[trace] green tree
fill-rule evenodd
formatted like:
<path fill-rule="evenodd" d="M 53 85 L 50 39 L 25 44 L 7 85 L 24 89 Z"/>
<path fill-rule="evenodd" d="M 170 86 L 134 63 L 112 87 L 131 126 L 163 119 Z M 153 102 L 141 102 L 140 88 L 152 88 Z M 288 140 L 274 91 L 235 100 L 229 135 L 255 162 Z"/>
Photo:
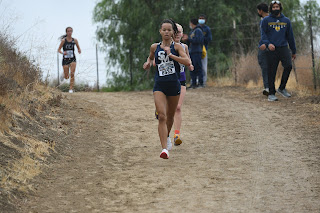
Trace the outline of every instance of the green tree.
<path fill-rule="evenodd" d="M 310 33 L 309 24 L 310 22 L 309 17 L 311 14 L 312 21 L 312 25 L 313 35 L 317 35 L 320 31 L 320 8 L 318 4 L 315 0 L 309 0 L 303 7 L 302 18 L 303 16 L 303 22 L 308 24 L 306 26 L 308 27 L 303 28 L 303 39 L 306 39 L 307 37 L 307 46 L 309 46 L 310 42 Z M 315 36 L 314 39 L 316 39 Z"/>
<path fill-rule="evenodd" d="M 165 11 L 166 7 L 170 8 L 170 4 L 165 4 L 165 1 L 158 1 L 122 0 L 116 1 L 110 0 L 103 0 L 96 5 L 94 12 L 94 21 L 101 24 L 100 25 L 97 30 L 97 39 L 107 47 L 108 51 L 109 64 L 119 64 L 121 69 L 120 73 L 114 73 L 112 83 L 114 86 L 123 87 L 123 89 L 128 89 L 139 88 L 141 85 L 141 79 L 145 78 L 145 73 L 142 69 L 142 65 L 146 58 L 151 44 L 155 42 L 159 41 L 158 25 L 166 14 L 163 14 L 161 8 Z M 151 85 L 152 81 L 146 84 Z"/>
<path fill-rule="evenodd" d="M 206 14 L 208 18 L 208 25 L 212 30 L 213 40 L 209 46 L 208 52 L 209 56 L 208 74 L 222 76 L 228 74 L 232 53 L 245 54 L 250 51 L 257 49 L 257 45 L 260 39 L 260 34 L 259 25 L 260 19 L 257 15 L 256 6 L 262 0 L 218 0 L 214 1 L 206 0 L 199 1 L 191 0 L 178 0 L 174 1 L 164 0 L 101 0 L 96 6 L 94 12 L 94 20 L 99 26 L 96 32 L 97 38 L 105 47 L 107 54 L 108 62 L 110 66 L 119 65 L 121 71 L 113 73 L 113 79 L 108 84 L 119 88 L 131 90 L 136 89 L 141 89 L 152 85 L 152 78 L 147 80 L 146 72 L 142 70 L 142 66 L 145 61 L 152 43 L 160 41 L 159 29 L 159 25 L 162 20 L 167 18 L 171 18 L 182 25 L 186 34 L 189 30 L 189 22 L 190 18 L 196 18 L 201 14 Z M 315 32 L 319 29 L 319 5 L 313 0 L 301 6 L 299 0 L 283 0 L 282 3 L 284 7 L 283 13 L 292 20 L 295 37 L 297 41 L 298 51 L 308 47 L 307 39 L 306 14 L 311 12 L 314 16 Z M 236 24 L 236 30 L 233 26 L 234 21 Z"/>

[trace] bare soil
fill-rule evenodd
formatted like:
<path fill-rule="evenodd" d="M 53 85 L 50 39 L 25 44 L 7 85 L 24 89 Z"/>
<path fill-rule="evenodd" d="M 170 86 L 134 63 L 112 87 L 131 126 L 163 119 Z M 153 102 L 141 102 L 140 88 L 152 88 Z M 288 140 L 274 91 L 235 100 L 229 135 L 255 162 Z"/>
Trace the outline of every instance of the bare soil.
<path fill-rule="evenodd" d="M 188 90 L 183 108 L 182 145 L 173 147 L 168 160 L 159 159 L 161 148 L 157 130 L 157 121 L 154 117 L 154 105 L 152 91 L 111 93 L 82 93 L 66 94 L 61 109 L 66 120 L 71 121 L 72 133 L 56 144 L 59 156 L 53 159 L 43 173 L 33 181 L 35 192 L 22 200 L 17 207 L 18 212 L 36 213 L 55 212 L 229 212 L 260 212 L 320 212 L 320 106 L 318 97 L 299 97 L 294 93 L 291 99 L 280 98 L 279 102 L 269 103 L 260 90 L 235 87 L 209 87 L 204 89 Z"/>

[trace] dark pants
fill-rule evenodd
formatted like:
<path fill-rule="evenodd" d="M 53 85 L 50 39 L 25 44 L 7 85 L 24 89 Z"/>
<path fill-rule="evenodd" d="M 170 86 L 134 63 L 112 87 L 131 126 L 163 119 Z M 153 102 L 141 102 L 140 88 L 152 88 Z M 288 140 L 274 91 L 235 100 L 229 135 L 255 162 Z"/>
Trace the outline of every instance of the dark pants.
<path fill-rule="evenodd" d="M 264 87 L 265 88 L 269 88 L 268 77 L 268 73 L 267 52 L 268 52 L 267 50 L 263 50 L 263 51 L 259 49 L 258 56 L 258 61 L 261 68 L 263 81 Z"/>
<path fill-rule="evenodd" d="M 192 86 L 196 86 L 197 78 L 198 76 L 199 84 L 202 85 L 203 85 L 203 74 L 201 58 L 202 54 L 201 52 L 197 53 L 190 53 L 191 60 L 192 62 L 193 67 L 194 65 L 194 70 L 189 72 L 192 80 Z"/>
<path fill-rule="evenodd" d="M 290 73 L 292 69 L 292 56 L 290 51 L 287 46 L 285 47 L 276 47 L 276 51 L 269 51 L 267 52 L 268 64 L 268 75 L 269 89 L 269 93 L 270 95 L 274 95 L 276 91 L 275 90 L 275 79 L 278 66 L 280 60 L 284 69 L 281 80 L 281 83 L 279 87 L 281 90 L 285 89 Z"/>

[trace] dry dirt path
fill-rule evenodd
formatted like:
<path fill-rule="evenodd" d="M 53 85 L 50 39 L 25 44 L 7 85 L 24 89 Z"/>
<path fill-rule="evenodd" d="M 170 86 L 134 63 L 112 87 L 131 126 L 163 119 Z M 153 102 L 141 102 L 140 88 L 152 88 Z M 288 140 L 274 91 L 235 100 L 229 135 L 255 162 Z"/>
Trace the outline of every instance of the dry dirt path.
<path fill-rule="evenodd" d="M 262 97 L 244 89 L 230 88 L 207 88 L 188 91 L 183 108 L 183 125 L 182 132 L 183 144 L 171 150 L 169 161 L 158 158 L 161 150 L 157 132 L 157 121 L 154 117 L 154 108 L 153 97 L 151 91 L 124 93 L 83 93 L 67 94 L 64 102 L 73 108 L 66 108 L 66 116 L 77 124 L 77 130 L 62 146 L 68 147 L 57 161 L 52 163 L 42 176 L 37 179 L 36 194 L 27 199 L 21 207 L 21 212 L 84 212 L 242 212 L 246 213 L 267 212 L 320 212 L 320 206 L 320 121 L 314 117 L 320 115 L 319 105 L 303 103 L 296 98 L 286 99 L 280 98 L 279 103 L 269 103 Z"/>

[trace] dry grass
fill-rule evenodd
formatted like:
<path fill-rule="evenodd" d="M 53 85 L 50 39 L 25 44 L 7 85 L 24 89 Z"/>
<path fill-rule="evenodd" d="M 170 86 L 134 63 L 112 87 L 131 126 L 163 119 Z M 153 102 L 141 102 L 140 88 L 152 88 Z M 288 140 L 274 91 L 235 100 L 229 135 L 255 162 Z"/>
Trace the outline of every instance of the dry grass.
<path fill-rule="evenodd" d="M 32 189 L 32 187 L 27 185 L 28 181 L 40 173 L 40 168 L 41 162 L 45 162 L 47 157 L 50 155 L 50 150 L 54 151 L 55 143 L 53 142 L 48 143 L 37 139 L 32 135 L 25 134 L 21 135 L 21 131 L 17 134 L 10 130 L 15 124 L 15 118 L 35 120 L 35 114 L 40 111 L 43 111 L 45 108 L 58 105 L 61 101 L 61 96 L 51 92 L 51 89 L 38 83 L 34 83 L 33 90 L 26 89 L 18 95 L 7 92 L 7 96 L 1 97 L 1 101 L 5 106 L 7 116 L 1 115 L 2 121 L 0 127 L 0 142 L 4 145 L 15 150 L 23 156 L 20 159 L 10 162 L 4 172 L 4 174 L 1 178 L 0 186 L 9 192 L 13 190 L 18 190 L 23 191 Z M 24 147 L 20 147 L 12 143 L 8 138 L 15 138 L 23 143 Z"/>
<path fill-rule="evenodd" d="M 43 142 L 36 139 L 31 136 L 24 136 L 18 135 L 13 132 L 9 132 L 10 136 L 14 137 L 23 142 L 24 147 L 19 147 L 15 145 L 9 140 L 2 136 L 2 140 L 3 144 L 18 151 L 18 152 L 22 154 L 22 157 L 14 161 L 10 162 L 2 177 L 1 176 L 0 184 L 4 190 L 7 190 L 10 194 L 10 191 L 16 190 L 24 192 L 31 191 L 33 190 L 33 187 L 27 182 L 36 176 L 40 174 L 43 164 L 40 162 L 44 162 L 50 153 L 49 151 L 54 149 L 55 143 L 48 144 Z"/>
<path fill-rule="evenodd" d="M 0 177 L 0 199 L 7 199 L 4 201 L 0 202 L 0 209 L 4 208 L 1 204 L 6 203 L 10 203 L 10 198 L 13 198 L 21 192 L 25 193 L 31 190 L 30 180 L 39 174 L 48 157 L 51 153 L 55 152 L 55 144 L 54 140 L 44 133 L 51 131 L 55 134 L 57 130 L 53 128 L 47 130 L 46 122 L 50 123 L 52 119 L 47 118 L 48 114 L 52 112 L 54 107 L 60 107 L 62 96 L 57 92 L 43 84 L 40 80 L 40 70 L 35 66 L 24 56 L 14 49 L 12 49 L 13 44 L 4 36 L 0 34 L 0 164 L 1 168 Z M 60 121 L 53 121 L 57 123 Z"/>
<path fill-rule="evenodd" d="M 17 190 L 26 193 L 33 190 L 32 186 L 28 183 L 29 180 L 40 174 L 41 170 L 41 166 L 39 162 L 31 158 L 27 155 L 26 155 L 16 161 L 13 162 L 2 177 L 1 182 L 0 182 L 3 189 L 7 191 L 9 195 L 13 196 L 12 195 L 11 191 Z"/>
<path fill-rule="evenodd" d="M 243 84 L 247 84 L 251 81 L 253 81 L 256 85 L 261 78 L 261 73 L 257 58 L 257 54 L 255 53 L 249 53 L 249 54 L 241 56 L 240 58 L 236 59 L 234 57 L 233 61 L 234 67 L 233 66 L 234 71 L 233 72 L 236 78 L 237 82 L 238 83 Z"/>
<path fill-rule="evenodd" d="M 263 88 L 263 84 L 262 80 L 261 69 L 258 63 L 257 58 L 257 52 L 253 52 L 235 59 L 234 57 L 233 62 L 234 65 L 231 69 L 234 77 L 230 78 L 222 79 L 222 85 L 230 85 L 235 84 L 235 78 L 237 81 L 237 85 L 241 85 L 250 88 Z M 296 92 L 301 96 L 320 95 L 320 90 L 315 91 L 313 88 L 314 85 L 313 80 L 313 75 L 311 54 L 306 55 L 299 55 L 295 61 L 296 73 L 296 77 L 294 68 L 291 73 L 287 84 L 287 88 Z M 283 70 L 281 63 L 280 62 L 278 69 L 275 83 L 276 87 L 280 84 L 280 82 Z M 319 59 L 316 60 L 317 66 L 317 73 L 320 73 Z M 318 89 L 319 87 L 319 79 L 318 82 Z M 219 83 L 220 79 L 217 80 Z"/>
<path fill-rule="evenodd" d="M 40 74 L 39 70 L 28 61 L 27 58 L 19 53 L 14 49 L 12 49 L 13 43 L 7 37 L 0 34 L 0 101 L 1 109 L 0 120 L 4 123 L 0 126 L 0 130 L 6 129 L 7 120 L 9 117 L 8 111 L 13 110 L 17 110 L 17 103 L 21 103 L 15 99 L 21 96 L 21 94 L 33 89 L 33 86 L 38 82 Z"/>
<path fill-rule="evenodd" d="M 233 78 L 229 77 L 220 77 L 222 78 L 218 78 L 212 79 L 213 78 L 208 78 L 207 85 L 210 86 L 220 87 L 231 86 L 235 86 L 235 83 Z"/>

